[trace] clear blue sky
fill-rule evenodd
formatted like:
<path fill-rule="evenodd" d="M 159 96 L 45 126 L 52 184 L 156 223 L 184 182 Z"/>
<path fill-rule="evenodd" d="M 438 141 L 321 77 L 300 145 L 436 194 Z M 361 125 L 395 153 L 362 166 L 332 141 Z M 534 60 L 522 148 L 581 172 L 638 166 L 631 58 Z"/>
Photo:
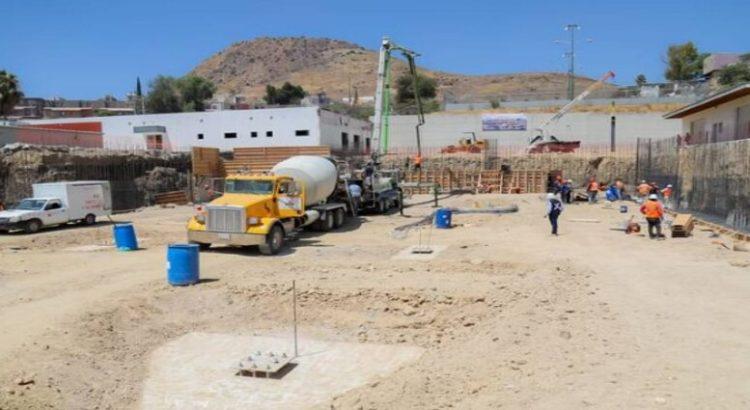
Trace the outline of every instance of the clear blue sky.
<path fill-rule="evenodd" d="M 506 73 L 525 71 L 565 71 L 564 46 L 553 42 L 567 37 L 562 28 L 566 23 L 580 23 L 579 39 L 592 38 L 592 43 L 579 42 L 577 72 L 596 78 L 610 69 L 617 73 L 616 84 L 630 84 L 638 73 L 644 73 L 651 82 L 663 79 L 663 55 L 668 44 L 693 40 L 702 51 L 750 52 L 750 36 L 747 32 L 750 0 L 712 0 L 543 1 L 457 0 L 407 1 L 320 0 L 230 1 L 182 0 L 171 2 L 137 0 L 125 1 L 93 0 L 44 1 L 32 0 L 2 0 L 4 26 L 0 38 L 0 66 L 17 74 L 27 96 L 78 98 L 97 98 L 109 93 L 121 97 L 133 89 L 136 76 L 140 76 L 145 86 L 156 74 L 183 75 L 202 60 L 234 42 L 261 36 L 303 36 L 345 39 L 375 50 L 383 34 L 424 54 L 419 63 L 427 68 L 471 74 Z"/>

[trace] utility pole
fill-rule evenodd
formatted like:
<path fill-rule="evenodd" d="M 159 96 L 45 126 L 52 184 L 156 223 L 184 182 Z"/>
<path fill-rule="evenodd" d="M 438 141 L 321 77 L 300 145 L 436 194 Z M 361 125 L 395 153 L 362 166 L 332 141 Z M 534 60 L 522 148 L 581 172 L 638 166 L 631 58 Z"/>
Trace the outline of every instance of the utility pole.
<path fill-rule="evenodd" d="M 564 29 L 570 32 L 570 50 L 567 54 L 569 60 L 568 83 L 568 99 L 571 100 L 575 98 L 575 87 L 574 83 L 575 79 L 575 31 L 580 30 L 580 26 L 577 24 L 567 24 Z"/>
<path fill-rule="evenodd" d="M 613 154 L 616 150 L 616 125 L 615 106 L 615 102 L 612 100 L 610 110 L 610 139 L 611 151 Z"/>

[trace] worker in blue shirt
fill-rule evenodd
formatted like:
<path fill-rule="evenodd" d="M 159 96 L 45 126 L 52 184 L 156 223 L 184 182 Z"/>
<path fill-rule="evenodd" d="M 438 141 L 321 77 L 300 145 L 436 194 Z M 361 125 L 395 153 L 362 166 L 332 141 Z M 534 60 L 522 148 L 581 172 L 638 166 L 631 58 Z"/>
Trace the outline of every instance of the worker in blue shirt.
<path fill-rule="evenodd" d="M 552 193 L 548 193 L 547 198 L 546 208 L 546 212 L 545 216 L 548 217 L 552 228 L 552 235 L 558 236 L 558 218 L 563 210 L 563 206 L 562 202 L 558 199 L 556 195 Z"/>
<path fill-rule="evenodd" d="M 353 212 L 355 215 L 359 213 L 359 210 L 361 205 L 361 201 L 362 189 L 359 185 L 355 183 L 351 183 L 348 187 L 350 197 L 351 197 L 353 209 Z"/>

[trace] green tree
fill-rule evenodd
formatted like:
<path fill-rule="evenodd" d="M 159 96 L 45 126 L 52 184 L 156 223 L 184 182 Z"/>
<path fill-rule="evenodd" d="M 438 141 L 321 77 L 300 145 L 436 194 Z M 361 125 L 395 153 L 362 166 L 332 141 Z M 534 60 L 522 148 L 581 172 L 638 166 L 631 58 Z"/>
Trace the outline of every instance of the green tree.
<path fill-rule="evenodd" d="M 347 104 L 340 102 L 333 102 L 325 108 L 334 112 L 347 115 L 351 117 L 360 119 L 367 120 L 374 115 L 374 107 L 370 105 L 353 105 Z"/>
<path fill-rule="evenodd" d="M 397 92 L 396 101 L 399 103 L 409 103 L 414 101 L 414 95 L 413 78 L 408 72 L 398 77 L 396 84 Z M 419 96 L 424 100 L 435 98 L 437 94 L 437 83 L 435 79 L 418 74 L 417 76 Z"/>
<path fill-rule="evenodd" d="M 266 94 L 264 99 L 268 105 L 290 105 L 299 104 L 302 99 L 308 94 L 300 85 L 293 85 L 286 81 L 280 88 L 277 88 L 272 85 L 266 85 Z"/>
<path fill-rule="evenodd" d="M 635 77 L 635 82 L 637 86 L 642 86 L 646 85 L 648 81 L 647 80 L 646 76 L 643 74 L 638 74 L 636 78 Z"/>
<path fill-rule="evenodd" d="M 172 77 L 159 75 L 150 83 L 150 90 L 146 98 L 146 106 L 149 113 L 168 113 L 181 112 L 182 109 L 176 85 L 177 80 Z"/>
<path fill-rule="evenodd" d="M 666 79 L 672 81 L 681 81 L 693 79 L 702 73 L 703 65 L 703 61 L 707 55 L 699 52 L 692 41 L 682 44 L 675 44 L 668 47 L 666 63 L 667 67 L 664 74 Z"/>
<path fill-rule="evenodd" d="M 20 86 L 17 77 L 13 74 L 4 70 L 0 70 L 0 115 L 5 118 L 13 112 L 13 109 L 23 96 L 23 94 L 20 90 Z"/>
<path fill-rule="evenodd" d="M 205 111 L 205 101 L 212 97 L 216 90 L 216 86 L 210 81 L 202 77 L 192 75 L 188 75 L 176 80 L 175 85 L 179 93 L 182 111 Z"/>
<path fill-rule="evenodd" d="M 718 74 L 719 75 L 718 80 L 721 85 L 728 86 L 732 86 L 747 82 L 750 82 L 750 65 L 743 63 L 737 63 L 735 64 L 729 65 L 721 69 Z"/>

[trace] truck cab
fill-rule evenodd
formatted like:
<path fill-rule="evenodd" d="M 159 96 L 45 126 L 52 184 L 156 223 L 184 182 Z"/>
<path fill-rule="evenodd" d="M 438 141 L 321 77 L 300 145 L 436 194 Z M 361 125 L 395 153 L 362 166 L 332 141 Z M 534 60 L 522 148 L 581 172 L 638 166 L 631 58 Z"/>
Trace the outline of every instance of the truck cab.
<path fill-rule="evenodd" d="M 225 180 L 225 190 L 223 194 L 209 203 L 196 208 L 196 215 L 189 220 L 187 228 L 189 242 L 198 244 L 207 249 L 211 244 L 223 244 L 241 246 L 258 246 L 263 254 L 275 254 L 280 250 L 288 234 L 305 223 L 306 215 L 304 190 L 291 177 L 270 175 L 232 175 Z"/>
<path fill-rule="evenodd" d="M 311 225 L 325 231 L 343 226 L 347 210 L 351 210 L 351 201 L 348 197 L 346 187 L 340 179 L 335 163 L 327 157 L 301 155 L 291 157 L 275 165 L 268 175 L 231 175 L 226 178 L 224 195 L 196 209 L 197 214 L 188 221 L 187 230 L 188 240 L 206 249 L 213 244 L 223 244 L 233 246 L 258 246 L 262 254 L 270 255 L 278 253 L 288 236 L 306 226 Z"/>

